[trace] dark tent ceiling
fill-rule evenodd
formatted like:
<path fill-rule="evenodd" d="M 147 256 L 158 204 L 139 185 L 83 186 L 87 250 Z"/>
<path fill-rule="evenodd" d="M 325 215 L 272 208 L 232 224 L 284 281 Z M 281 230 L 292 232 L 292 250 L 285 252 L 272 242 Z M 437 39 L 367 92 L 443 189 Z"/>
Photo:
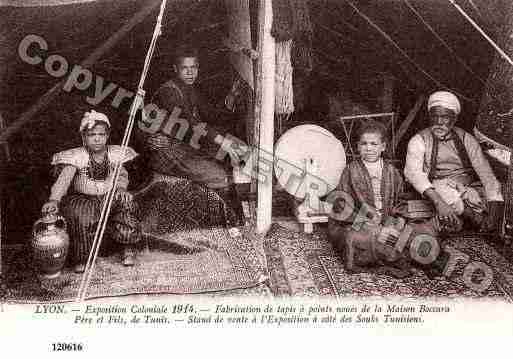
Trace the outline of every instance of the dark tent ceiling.
<path fill-rule="evenodd" d="M 310 1 L 311 13 L 315 28 L 314 46 L 318 59 L 320 69 L 326 76 L 343 80 L 347 83 L 346 87 L 359 87 L 363 80 L 377 78 L 379 73 L 385 72 L 392 73 L 404 88 L 411 94 L 430 91 L 443 87 L 449 88 L 468 98 L 465 105 L 478 106 L 490 63 L 493 57 L 493 49 L 486 41 L 456 9 L 448 0 L 323 1 Z M 460 0 L 459 4 L 493 39 L 501 26 L 504 7 L 501 1 Z"/>
<path fill-rule="evenodd" d="M 309 80 L 312 94 L 318 94 L 311 103 L 315 104 L 319 97 L 343 89 L 354 101 L 364 103 L 371 109 L 379 108 L 377 101 L 382 90 L 381 77 L 383 73 L 392 74 L 397 80 L 394 93 L 396 104 L 404 115 L 411 107 L 419 94 L 446 87 L 458 92 L 464 100 L 465 115 L 472 118 L 477 110 L 494 50 L 484 39 L 457 11 L 449 0 L 384 0 L 380 1 L 330 0 L 308 0 L 313 32 L 314 72 Z M 96 48 L 129 21 L 136 13 L 149 4 L 156 4 L 152 13 L 156 14 L 159 0 L 100 1 L 81 2 L 66 0 L 75 4 L 58 6 L 39 6 L 18 8 L 10 6 L 0 7 L 2 42 L 8 45 L 1 48 L 0 57 L 3 72 L 1 113 L 9 124 L 58 81 L 44 73 L 43 66 L 28 65 L 17 57 L 17 45 L 26 34 L 38 34 L 48 41 L 51 53 L 62 55 L 72 64 L 78 64 Z M 225 91 L 230 81 L 230 69 L 223 44 L 225 33 L 225 14 L 222 0 L 209 1 L 168 1 L 163 30 L 148 78 L 147 88 L 151 93 L 170 73 L 170 60 L 174 47 L 182 41 L 194 42 L 203 50 L 202 73 L 205 88 L 214 98 Z M 139 23 L 111 49 L 94 64 L 93 71 L 106 79 L 130 89 L 135 89 L 156 18 L 150 15 Z M 499 0 L 459 0 L 459 4 L 493 39 L 500 28 L 505 8 L 504 2 Z M 69 100 L 62 97 L 39 115 L 43 118 L 46 112 L 58 109 L 59 116 L 69 119 L 54 126 L 65 126 L 72 130 L 76 113 L 82 111 L 81 106 L 68 112 L 61 106 Z M 64 145 L 62 137 L 48 138 L 46 133 L 41 141 L 51 143 L 52 150 Z M 37 1 L 22 2 L 10 0 L 7 4 L 36 4 Z"/>

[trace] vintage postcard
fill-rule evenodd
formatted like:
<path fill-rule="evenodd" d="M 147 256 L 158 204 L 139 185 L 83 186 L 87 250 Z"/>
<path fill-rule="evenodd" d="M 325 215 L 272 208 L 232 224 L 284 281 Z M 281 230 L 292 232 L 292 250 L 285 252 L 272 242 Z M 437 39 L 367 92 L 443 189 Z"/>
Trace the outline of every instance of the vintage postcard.
<path fill-rule="evenodd" d="M 104 352 L 131 355 L 165 352 L 167 345 L 185 344 L 207 355 L 222 338 L 230 338 L 233 355 L 259 355 L 255 342 L 272 343 L 304 355 L 326 354 L 340 338 L 360 337 L 351 344 L 381 354 L 387 338 L 417 335 L 513 335 L 513 169 L 510 158 L 513 135 L 513 76 L 512 3 L 499 0 L 383 0 L 0 0 L 0 337 L 14 353 L 28 352 L 48 357 L 61 351 L 86 356 Z M 302 348 L 315 329 L 330 329 L 324 348 Z M 240 329 L 267 330 L 266 340 L 258 334 L 246 345 Z M 208 329 L 199 347 L 190 337 Z M 361 334 L 382 337 L 370 347 Z M 293 335 L 292 328 L 310 329 Z"/>

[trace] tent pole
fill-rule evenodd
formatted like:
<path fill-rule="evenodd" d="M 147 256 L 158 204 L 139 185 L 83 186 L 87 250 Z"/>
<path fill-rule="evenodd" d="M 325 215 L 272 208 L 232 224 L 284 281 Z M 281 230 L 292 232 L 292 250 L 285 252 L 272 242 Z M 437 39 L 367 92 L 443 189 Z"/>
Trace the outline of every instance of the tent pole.
<path fill-rule="evenodd" d="M 274 109 L 275 95 L 274 91 L 275 75 L 275 43 L 274 39 L 271 35 L 272 17 L 272 0 L 259 0 L 258 25 L 258 52 L 260 56 L 258 60 L 259 73 L 260 75 L 257 81 L 260 88 L 256 101 L 256 105 L 260 131 L 259 130 L 258 155 L 258 175 L 264 180 L 258 180 L 257 185 L 258 194 L 257 201 L 257 208 L 256 231 L 259 233 L 265 233 L 271 228 L 272 214 L 272 191 L 274 124 Z"/>
<path fill-rule="evenodd" d="M 160 1 L 156 0 L 152 0 L 140 10 L 123 26 L 101 45 L 94 50 L 92 54 L 87 57 L 80 65 L 85 68 L 89 68 L 93 65 L 108 51 L 112 48 L 129 32 L 138 24 L 142 22 L 156 7 L 160 6 Z M 6 141 L 10 136 L 16 132 L 23 126 L 32 120 L 36 114 L 50 104 L 57 95 L 61 93 L 63 85 L 67 79 L 66 76 L 37 100 L 38 101 L 26 111 L 16 120 L 11 123 L 0 135 L 0 143 Z"/>

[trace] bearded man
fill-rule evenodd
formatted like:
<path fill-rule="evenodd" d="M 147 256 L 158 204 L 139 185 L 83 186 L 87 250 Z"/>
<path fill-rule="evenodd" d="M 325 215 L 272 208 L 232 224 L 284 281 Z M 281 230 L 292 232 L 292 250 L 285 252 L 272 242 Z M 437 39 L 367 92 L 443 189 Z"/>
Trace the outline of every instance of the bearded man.
<path fill-rule="evenodd" d="M 431 223 L 440 223 L 436 231 L 455 232 L 460 231 L 464 224 L 486 231 L 499 231 L 502 223 L 504 204 L 501 187 L 480 147 L 479 143 L 472 135 L 455 125 L 461 110 L 461 105 L 457 97 L 453 93 L 446 91 L 437 91 L 429 97 L 427 105 L 430 121 L 430 126 L 417 134 L 409 141 L 404 172 L 406 179 L 420 194 L 431 202 L 435 209 L 437 219 Z"/>

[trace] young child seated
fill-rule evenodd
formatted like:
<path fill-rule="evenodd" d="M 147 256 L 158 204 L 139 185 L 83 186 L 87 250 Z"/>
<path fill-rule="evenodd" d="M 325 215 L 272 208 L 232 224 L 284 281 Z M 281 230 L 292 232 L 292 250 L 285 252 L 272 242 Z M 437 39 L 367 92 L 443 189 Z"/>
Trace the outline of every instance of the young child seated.
<path fill-rule="evenodd" d="M 124 163 L 135 158 L 137 154 L 129 147 L 124 154 L 120 145 L 107 145 L 111 125 L 106 115 L 93 110 L 85 113 L 80 126 L 83 146 L 59 152 L 53 156 L 52 164 L 58 174 L 58 178 L 52 187 L 48 202 L 43 205 L 42 209 L 43 215 L 50 213 L 56 213 L 60 210 L 68 222 L 68 229 L 71 241 L 71 252 L 75 272 L 80 273 L 85 270 L 85 264 L 89 255 L 100 215 L 104 197 L 113 186 L 114 169 L 117 163 Z M 122 262 L 125 266 L 133 266 L 136 253 L 134 246 L 139 239 L 138 224 L 135 205 L 131 194 L 127 192 L 128 180 L 128 174 L 125 168 L 121 166 L 114 199 L 109 218 L 107 236 L 123 245 Z M 68 193 L 70 185 L 73 189 Z"/>
<path fill-rule="evenodd" d="M 402 227 L 405 223 L 394 217 L 393 209 L 398 203 L 403 190 L 403 180 L 399 171 L 389 162 L 383 159 L 383 153 L 386 148 L 387 140 L 385 127 L 379 123 L 369 121 L 360 128 L 358 135 L 358 149 L 359 157 L 347 165 L 343 172 L 337 190 L 344 194 L 345 201 L 335 201 L 328 225 L 328 235 L 335 249 L 342 252 L 346 268 L 353 271 L 362 266 L 381 263 L 383 259 L 392 261 L 397 259 L 398 253 L 390 253 L 393 258 L 387 258 L 382 252 L 387 249 L 376 239 L 384 233 L 383 229 L 385 224 L 394 229 Z"/>

